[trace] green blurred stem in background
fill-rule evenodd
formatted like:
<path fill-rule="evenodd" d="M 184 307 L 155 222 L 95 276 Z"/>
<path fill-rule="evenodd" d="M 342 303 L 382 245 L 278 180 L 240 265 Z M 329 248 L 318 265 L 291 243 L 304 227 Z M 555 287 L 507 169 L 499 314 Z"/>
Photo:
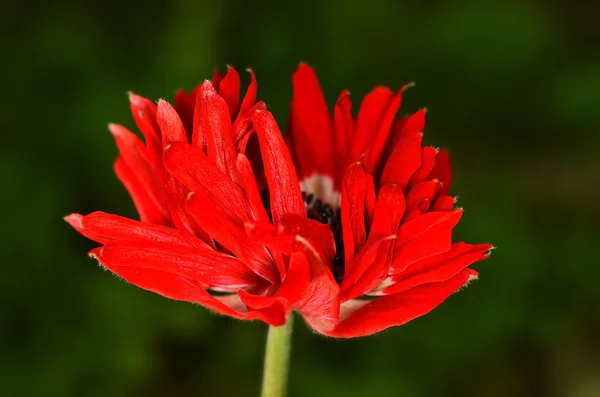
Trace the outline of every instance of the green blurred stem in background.
<path fill-rule="evenodd" d="M 281 397 L 285 396 L 288 376 L 292 333 L 293 315 L 291 315 L 285 325 L 278 327 L 270 326 L 267 338 L 265 354 L 263 381 L 261 397 Z"/>

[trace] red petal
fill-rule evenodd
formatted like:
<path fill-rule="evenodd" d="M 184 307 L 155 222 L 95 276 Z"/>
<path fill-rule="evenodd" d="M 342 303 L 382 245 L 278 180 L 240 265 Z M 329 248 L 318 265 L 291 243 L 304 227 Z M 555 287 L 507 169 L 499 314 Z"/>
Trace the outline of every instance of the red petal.
<path fill-rule="evenodd" d="M 244 286 L 256 286 L 265 282 L 236 258 L 216 251 L 177 246 L 163 243 L 133 242 L 114 241 L 107 244 L 97 252 L 97 259 L 108 267 L 130 267 L 137 268 L 141 271 L 147 268 L 166 272 L 199 282 L 208 287 L 215 287 L 238 288 Z"/>
<path fill-rule="evenodd" d="M 297 259 L 303 261 L 303 266 L 307 266 L 310 270 L 311 278 L 310 284 L 304 294 L 303 298 L 296 304 L 296 308 L 311 326 L 321 329 L 331 329 L 339 320 L 339 287 L 332 274 L 324 261 L 323 257 L 313 245 L 307 240 L 297 235 L 296 240 L 295 249 L 303 255 Z"/>
<path fill-rule="evenodd" d="M 393 93 L 389 88 L 382 86 L 378 86 L 365 96 L 362 102 L 358 113 L 356 125 L 356 132 L 352 148 L 352 155 L 349 161 L 356 161 L 365 153 L 373 139 L 383 114 L 389 105 L 393 97 Z"/>
<path fill-rule="evenodd" d="M 243 290 L 239 291 L 240 298 L 248 308 L 249 316 L 261 319 L 263 321 L 275 326 L 282 325 L 286 323 L 293 305 L 303 297 L 310 280 L 310 269 L 305 257 L 302 253 L 293 253 L 290 259 L 288 270 L 281 286 L 273 296 L 263 296 L 251 294 Z"/>
<path fill-rule="evenodd" d="M 435 159 L 437 154 L 437 150 L 435 148 L 427 146 L 422 149 L 422 157 L 421 155 L 422 164 L 416 172 L 414 173 L 409 182 L 409 187 L 413 186 L 417 183 L 423 181 L 428 178 L 432 171 L 435 164 Z"/>
<path fill-rule="evenodd" d="M 310 243 L 321 250 L 325 258 L 325 262 L 328 263 L 332 260 L 335 254 L 335 242 L 334 237 L 329 226 L 307 218 L 294 215 L 287 215 L 282 218 L 281 223 L 284 233 L 294 236 L 299 236 L 310 241 Z"/>
<path fill-rule="evenodd" d="M 149 157 L 155 166 L 158 166 L 161 162 L 162 151 L 161 144 L 161 133 L 157 121 L 157 107 L 152 101 L 137 95 L 132 92 L 129 92 L 130 107 L 134 119 L 139 129 L 142 133 L 145 139 Z"/>
<path fill-rule="evenodd" d="M 206 292 L 204 288 L 197 282 L 163 271 L 151 269 L 141 269 L 129 267 L 116 267 L 104 261 L 103 265 L 130 283 L 143 289 L 148 290 L 168 298 L 183 301 L 191 302 L 200 304 L 216 312 L 241 319 L 245 318 L 245 314 L 241 313 L 218 300 Z M 91 252 L 92 256 L 97 256 L 99 248 Z"/>
<path fill-rule="evenodd" d="M 117 240 L 121 241 L 166 243 L 172 245 L 197 249 L 210 249 L 205 243 L 187 232 L 163 226 L 150 224 L 103 212 L 94 212 L 85 216 L 78 214 L 72 214 L 65 218 L 74 228 L 85 236 L 93 240 L 102 244 Z"/>
<path fill-rule="evenodd" d="M 380 180 L 380 185 L 384 185 L 390 183 L 395 183 L 405 189 L 410 179 L 415 172 L 421 165 L 421 151 L 422 133 L 415 131 L 409 131 L 400 136 L 396 145 L 385 165 Z"/>
<path fill-rule="evenodd" d="M 263 204 L 255 177 L 252 170 L 252 166 L 246 155 L 239 153 L 237 159 L 237 169 L 240 179 L 240 185 L 244 191 L 256 220 L 260 222 L 270 222 L 270 220 Z"/>
<path fill-rule="evenodd" d="M 162 133 L 162 141 L 163 149 L 169 142 L 187 142 L 187 136 L 183 125 L 176 111 L 169 103 L 164 100 L 160 100 L 157 109 L 157 120 Z"/>
<path fill-rule="evenodd" d="M 186 210 L 187 198 L 190 192 L 182 183 L 173 176 L 168 174 L 165 188 L 167 192 L 168 200 L 168 207 L 174 226 L 179 229 L 186 230 L 208 244 L 209 246 L 214 247 L 214 243 L 210 235 L 201 227 L 195 221 Z"/>
<path fill-rule="evenodd" d="M 127 166 L 120 156 L 114 163 L 114 169 L 118 179 L 120 180 L 127 190 L 133 201 L 141 220 L 145 222 L 156 224 L 167 225 L 172 224 L 167 210 L 153 194 L 155 192 L 148 191 L 137 175 Z"/>
<path fill-rule="evenodd" d="M 185 143 L 176 142 L 170 145 L 165 151 L 163 159 L 166 168 L 189 189 L 194 192 L 202 192 L 221 211 L 241 227 L 245 221 L 250 220 L 252 214 L 248 201 L 240 188 L 211 163 L 207 156 L 200 150 Z"/>
<path fill-rule="evenodd" d="M 219 85 L 218 92 L 220 97 L 224 99 L 228 107 L 229 113 L 234 116 L 237 113 L 240 101 L 240 77 L 238 73 L 234 68 L 229 66 L 226 76 L 222 80 Z M 227 121 L 231 124 L 231 119 Z"/>
<path fill-rule="evenodd" d="M 437 153 L 435 160 L 435 165 L 429 177 L 431 179 L 438 179 L 442 183 L 441 187 L 439 191 L 439 195 L 447 195 L 450 189 L 451 185 L 451 166 L 449 153 L 446 150 L 442 150 Z"/>
<path fill-rule="evenodd" d="M 250 83 L 241 105 L 240 110 L 238 114 L 238 118 L 243 114 L 247 112 L 256 102 L 257 90 L 257 81 L 254 73 L 252 69 L 246 69 L 250 75 Z"/>
<path fill-rule="evenodd" d="M 331 331 L 316 330 L 327 335 L 340 338 L 348 338 L 364 336 L 374 334 L 392 326 L 399 326 L 428 313 L 438 306 L 452 294 L 464 286 L 467 282 L 476 277 L 477 272 L 467 269 L 445 282 L 425 284 L 402 293 L 380 297 L 367 302 L 364 306 L 353 312 Z"/>
<path fill-rule="evenodd" d="M 440 183 L 436 179 L 431 181 L 417 183 L 414 187 L 411 188 L 407 195 L 406 200 L 407 212 L 411 210 L 418 205 L 424 201 L 431 203 L 434 199 L 437 191 L 438 191 Z M 427 210 L 428 206 L 426 207 L 423 212 Z"/>
<path fill-rule="evenodd" d="M 383 236 L 372 239 L 361 249 L 349 271 L 345 274 L 340 293 L 340 301 L 344 302 L 348 300 L 362 295 L 369 292 L 380 284 L 388 275 L 387 271 L 390 265 L 389 250 L 395 236 Z"/>
<path fill-rule="evenodd" d="M 263 111 L 257 111 L 252 115 L 252 120 L 256 129 L 260 144 L 261 153 L 269 188 L 270 194 L 271 211 L 274 223 L 278 224 L 282 217 L 286 214 L 293 214 L 304 217 L 306 216 L 306 211 L 294 165 L 278 127 L 271 113 Z"/>
<path fill-rule="evenodd" d="M 416 262 L 411 265 L 403 272 L 394 277 L 395 284 L 385 289 L 382 294 L 387 295 L 405 291 L 422 284 L 445 281 L 453 277 L 465 268 L 473 263 L 487 258 L 489 255 L 488 251 L 494 247 L 488 244 L 471 245 L 460 242 L 452 245 L 451 250 L 441 254 Z"/>
<path fill-rule="evenodd" d="M 235 160 L 236 155 L 231 136 L 231 121 L 228 106 L 224 99 L 217 94 L 210 82 L 205 82 L 202 86 L 198 94 L 196 112 L 202 125 L 203 134 L 206 136 L 208 157 L 217 167 L 224 174 L 228 176 L 234 182 L 238 182 Z M 227 76 L 220 85 L 226 84 Z"/>
<path fill-rule="evenodd" d="M 370 233 L 373 235 L 384 236 L 395 234 L 403 217 L 406 204 L 402 189 L 396 185 L 390 184 L 384 186 L 380 189 Z"/>
<path fill-rule="evenodd" d="M 396 274 L 403 271 L 411 264 L 419 260 L 448 251 L 451 247 L 452 230 L 459 220 L 462 214 L 462 209 L 449 212 L 431 212 L 418 217 L 402 225 L 398 232 L 398 238 L 393 263 L 390 269 L 390 274 Z"/>
<path fill-rule="evenodd" d="M 235 223 L 222 212 L 218 205 L 200 191 L 189 198 L 187 208 L 197 223 L 203 227 L 214 239 L 240 259 L 257 274 L 264 278 L 272 283 L 277 283 L 280 281 L 279 274 L 276 264 L 272 256 L 263 245 L 250 241 L 241 225 Z"/>
<path fill-rule="evenodd" d="M 383 113 L 381 114 L 381 118 L 378 123 L 376 129 L 371 131 L 371 142 L 367 144 L 368 149 L 365 164 L 366 171 L 372 174 L 378 174 L 380 170 L 381 159 L 390 135 L 395 116 L 402 102 L 402 95 L 405 90 L 414 84 L 408 84 L 404 86 L 392 97 Z"/>
<path fill-rule="evenodd" d="M 431 211 L 449 211 L 453 210 L 456 200 L 455 198 L 448 196 L 442 196 L 437 198 L 434 202 L 431 207 Z"/>
<path fill-rule="evenodd" d="M 365 243 L 367 235 L 365 223 L 366 218 L 368 226 L 372 217 L 372 211 L 375 201 L 375 194 L 372 179 L 364 170 L 360 163 L 353 163 L 347 170 L 342 184 L 341 215 L 346 266 L 347 269 L 356 253 L 362 246 Z"/>
<path fill-rule="evenodd" d="M 176 111 L 177 111 L 184 126 L 188 140 L 191 139 L 193 128 L 193 123 L 194 111 L 196 99 L 196 95 L 188 95 L 184 90 L 178 90 L 175 95 L 174 102 Z"/>
<path fill-rule="evenodd" d="M 221 82 L 223 79 L 222 72 L 221 74 L 220 70 L 215 70 L 215 71 L 211 80 L 212 85 L 218 90 Z"/>
<path fill-rule="evenodd" d="M 300 179 L 311 176 L 314 172 L 324 175 L 333 176 L 334 169 L 333 154 L 333 130 L 332 121 L 321 89 L 314 70 L 306 64 L 300 64 L 293 76 L 293 95 L 290 114 L 288 137 Z"/>
<path fill-rule="evenodd" d="M 349 144 L 354 136 L 354 122 L 351 110 L 352 105 L 348 90 L 343 90 L 336 103 L 334 110 L 334 118 L 335 136 L 334 141 L 336 145 L 335 158 L 336 173 L 334 182 L 338 190 L 340 189 L 342 178 L 346 167 L 350 161 L 348 152 Z"/>
<path fill-rule="evenodd" d="M 161 183 L 161 175 L 152 165 L 148 157 L 146 148 L 136 135 L 119 125 L 110 124 L 109 128 L 114 136 L 121 155 L 115 163 L 115 171 L 118 177 L 126 187 L 131 195 L 143 221 L 155 223 L 167 224 L 169 219 L 165 204 L 165 193 Z"/>

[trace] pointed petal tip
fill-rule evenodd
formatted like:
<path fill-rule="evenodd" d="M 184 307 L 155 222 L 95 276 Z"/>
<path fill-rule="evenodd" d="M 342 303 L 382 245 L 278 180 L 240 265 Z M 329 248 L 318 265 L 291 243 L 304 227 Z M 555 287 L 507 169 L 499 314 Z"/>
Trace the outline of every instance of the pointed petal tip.
<path fill-rule="evenodd" d="M 82 221 L 83 215 L 77 213 L 73 213 L 62 218 L 74 228 L 78 230 L 81 229 L 82 225 Z"/>

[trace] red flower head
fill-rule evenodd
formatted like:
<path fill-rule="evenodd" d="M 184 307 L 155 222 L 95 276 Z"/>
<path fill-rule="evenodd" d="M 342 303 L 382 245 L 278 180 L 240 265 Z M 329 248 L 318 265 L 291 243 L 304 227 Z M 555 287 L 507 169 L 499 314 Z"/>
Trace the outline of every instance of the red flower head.
<path fill-rule="evenodd" d="M 291 308 L 331 326 L 337 319 L 338 304 L 326 308 L 313 298 L 315 290 L 336 298 L 337 286 L 330 272 L 309 255 L 316 239 L 332 239 L 328 227 L 306 218 L 306 211 L 295 170 L 279 129 L 262 102 L 255 104 L 257 85 L 252 71 L 250 85 L 240 104 L 240 77 L 232 67 L 223 79 L 219 74 L 192 90 L 191 96 L 181 91 L 176 94 L 174 109 L 165 99 L 154 103 L 135 94 L 130 94 L 131 109 L 136 123 L 145 139 L 145 145 L 136 135 L 119 125 L 110 126 L 120 152 L 115 164 L 116 173 L 131 195 L 142 221 L 137 221 L 97 211 L 86 216 L 72 214 L 65 218 L 78 232 L 103 245 L 89 252 L 103 266 L 133 284 L 173 299 L 198 303 L 217 312 L 241 319 L 260 319 L 272 325 L 284 325 Z M 264 171 L 266 185 L 259 188 L 252 166 Z M 250 162 L 249 155 L 262 160 L 262 168 Z M 324 246 L 333 251 L 333 239 Z M 271 194 L 261 196 L 261 189 Z M 263 199 L 269 203 L 266 210 Z M 305 230 L 304 237 L 297 236 Z"/>
<path fill-rule="evenodd" d="M 448 152 L 421 146 L 425 120 L 424 109 L 394 122 L 406 86 L 395 93 L 386 87 L 377 87 L 364 98 L 355 121 L 351 113 L 351 102 L 347 91 L 343 91 L 337 101 L 332 118 L 329 113 L 314 71 L 303 63 L 293 77 L 293 96 L 288 135 L 288 142 L 297 171 L 310 218 L 329 225 L 335 240 L 335 250 L 331 251 L 328 244 L 317 249 L 339 284 L 340 317 L 335 325 L 323 324 L 310 318 L 306 319 L 318 332 L 335 337 L 353 337 L 369 335 L 395 325 L 401 325 L 434 309 L 478 274 L 467 266 L 487 257 L 492 246 L 487 244 L 471 245 L 460 242 L 452 244 L 452 230 L 461 217 L 462 209 L 454 209 L 455 199 L 447 195 L 450 187 L 450 164 Z"/>

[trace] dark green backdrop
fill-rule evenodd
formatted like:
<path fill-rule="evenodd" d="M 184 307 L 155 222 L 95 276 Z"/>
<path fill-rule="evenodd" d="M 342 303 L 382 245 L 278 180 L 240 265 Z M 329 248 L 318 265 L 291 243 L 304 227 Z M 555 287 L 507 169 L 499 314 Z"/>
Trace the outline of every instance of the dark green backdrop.
<path fill-rule="evenodd" d="M 300 320 L 295 325 L 290 396 L 378 396 L 524 396 L 591 397 L 600 395 L 600 265 L 597 255 L 600 232 L 600 51 L 599 6 L 590 1 L 512 1 L 495 3 L 385 0 L 277 2 L 176 0 L 133 3 L 114 1 L 28 3 L 11 0 L 0 3 L 1 84 L 0 151 L 1 210 L 0 343 L 0 395 L 9 397 L 258 396 L 265 326 L 216 316 L 195 305 L 170 301 L 119 281 L 85 256 L 93 244 L 75 233 L 60 217 L 71 212 L 106 211 L 135 217 L 130 199 L 113 174 L 112 164 L 116 151 L 106 123 L 117 122 L 133 128 L 126 93 L 130 89 L 146 97 L 172 99 L 176 88 L 190 88 L 227 64 L 256 69 L 260 94 L 284 127 L 291 93 L 291 75 L 299 61 L 307 61 L 316 68 L 331 105 L 342 88 L 350 89 L 356 102 L 377 83 L 396 88 L 412 80 L 418 84 L 406 94 L 402 112 L 429 107 L 425 143 L 450 148 L 456 173 L 453 190 L 466 210 L 454 237 L 474 243 L 491 242 L 498 247 L 490 259 L 477 265 L 481 279 L 424 318 L 369 338 L 347 341 L 331 340 L 311 333 Z"/>

